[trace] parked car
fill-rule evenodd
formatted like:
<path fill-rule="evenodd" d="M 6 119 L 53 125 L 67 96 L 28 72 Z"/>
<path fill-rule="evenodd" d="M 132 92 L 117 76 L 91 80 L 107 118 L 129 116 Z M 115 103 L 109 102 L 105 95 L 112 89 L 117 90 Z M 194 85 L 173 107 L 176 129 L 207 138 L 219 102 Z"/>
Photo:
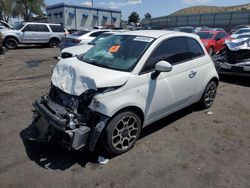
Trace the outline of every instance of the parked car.
<path fill-rule="evenodd" d="M 224 31 L 224 32 L 226 31 L 222 28 L 211 28 L 211 30 L 216 31 Z"/>
<path fill-rule="evenodd" d="M 250 38 L 243 38 L 239 39 L 234 39 L 230 41 L 226 41 L 225 44 L 226 44 L 226 48 L 222 50 L 215 55 L 214 54 L 213 59 L 215 63 L 216 68 L 219 74 L 235 75 L 239 76 L 250 77 Z"/>
<path fill-rule="evenodd" d="M 67 35 L 67 36 L 63 38 L 62 43 L 60 48 L 61 50 L 68 47 L 79 45 L 86 44 L 88 43 L 95 38 L 103 33 L 112 31 L 110 30 L 106 30 L 102 29 L 104 30 L 94 30 L 90 31 L 84 30 L 75 32 L 70 35 Z"/>
<path fill-rule="evenodd" d="M 63 59 L 72 57 L 80 55 L 85 53 L 91 48 L 98 42 L 102 40 L 107 37 L 116 33 L 120 33 L 128 31 L 129 30 L 118 30 L 114 32 L 106 32 L 100 35 L 87 44 L 86 44 L 65 48 L 61 51 L 59 56 L 58 59 Z"/>
<path fill-rule="evenodd" d="M 235 39 L 249 38 L 250 38 L 250 33 L 245 33 L 238 35 Z"/>
<path fill-rule="evenodd" d="M 173 30 L 183 32 L 189 33 L 192 33 L 196 30 L 192 27 L 188 26 L 184 27 L 178 27 Z"/>
<path fill-rule="evenodd" d="M 168 115 L 195 103 L 204 108 L 210 108 L 215 99 L 218 82 L 218 76 L 213 63 L 197 35 L 179 32 L 151 30 L 141 30 L 117 34 L 107 37 L 99 42 L 87 52 L 83 56 L 60 60 L 54 68 L 51 79 L 52 83 L 49 95 L 44 95 L 33 103 L 35 108 L 33 124 L 38 130 L 38 134 L 27 135 L 27 139 L 31 140 L 48 141 L 53 137 L 66 148 L 76 150 L 86 147 L 93 152 L 98 141 L 106 151 L 112 154 L 121 154 L 131 149 L 139 137 L 142 128 Z"/>
<path fill-rule="evenodd" d="M 209 55 L 213 55 L 215 53 L 219 51 L 225 47 L 224 43 L 226 39 L 231 39 L 230 35 L 228 33 L 221 31 L 201 31 L 203 32 L 198 32 L 197 34 L 200 38 L 203 43 L 209 54 Z"/>
<path fill-rule="evenodd" d="M 250 28 L 241 28 L 243 29 L 238 29 L 238 30 L 230 36 L 233 38 L 237 38 L 239 35 L 248 33 L 249 35 L 250 33 Z"/>
<path fill-rule="evenodd" d="M 231 34 L 235 33 L 238 29 L 246 28 L 250 28 L 250 25 L 237 25 L 239 26 L 234 26 L 236 27 L 232 28 L 230 32 Z"/>
<path fill-rule="evenodd" d="M 61 40 L 64 35 L 64 31 L 62 26 L 60 24 L 44 23 L 24 22 L 17 25 L 18 26 L 14 29 L 10 29 L 2 31 L 4 39 L 3 43 L 5 47 L 9 48 L 10 49 L 14 49 L 18 47 L 18 44 L 48 44 L 50 48 L 51 47 L 56 47 L 60 44 Z"/>

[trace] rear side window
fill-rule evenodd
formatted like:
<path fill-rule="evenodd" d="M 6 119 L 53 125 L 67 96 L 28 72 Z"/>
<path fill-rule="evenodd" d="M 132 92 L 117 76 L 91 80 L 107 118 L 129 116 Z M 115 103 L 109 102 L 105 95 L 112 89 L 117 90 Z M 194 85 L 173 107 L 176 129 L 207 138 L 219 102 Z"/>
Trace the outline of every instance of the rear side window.
<path fill-rule="evenodd" d="M 54 32 L 64 32 L 64 30 L 62 26 L 58 25 L 49 25 L 53 33 Z"/>
<path fill-rule="evenodd" d="M 105 32 L 108 32 L 106 31 L 97 31 L 99 32 L 95 32 L 90 35 L 90 37 L 96 37 L 100 35 Z"/>
<path fill-rule="evenodd" d="M 190 38 L 186 38 L 187 45 L 188 49 L 188 55 L 190 59 L 199 57 L 204 55 L 204 52 L 202 48 L 198 42 L 194 39 Z"/>

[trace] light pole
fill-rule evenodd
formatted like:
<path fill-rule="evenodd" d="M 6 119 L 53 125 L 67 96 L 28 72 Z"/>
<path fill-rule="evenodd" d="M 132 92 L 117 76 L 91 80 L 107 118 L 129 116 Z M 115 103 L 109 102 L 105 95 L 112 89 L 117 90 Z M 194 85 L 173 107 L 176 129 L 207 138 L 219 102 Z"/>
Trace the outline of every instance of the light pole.
<path fill-rule="evenodd" d="M 92 4 L 92 8 L 94 6 L 93 1 L 93 0 L 91 2 Z"/>

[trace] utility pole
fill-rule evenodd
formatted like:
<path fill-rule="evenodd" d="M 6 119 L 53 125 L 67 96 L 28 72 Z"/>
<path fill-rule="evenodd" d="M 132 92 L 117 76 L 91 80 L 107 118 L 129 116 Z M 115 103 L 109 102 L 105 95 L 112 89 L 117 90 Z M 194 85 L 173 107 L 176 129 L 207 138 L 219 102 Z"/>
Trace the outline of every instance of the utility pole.
<path fill-rule="evenodd" d="M 91 2 L 92 4 L 92 8 L 94 5 L 93 0 Z"/>

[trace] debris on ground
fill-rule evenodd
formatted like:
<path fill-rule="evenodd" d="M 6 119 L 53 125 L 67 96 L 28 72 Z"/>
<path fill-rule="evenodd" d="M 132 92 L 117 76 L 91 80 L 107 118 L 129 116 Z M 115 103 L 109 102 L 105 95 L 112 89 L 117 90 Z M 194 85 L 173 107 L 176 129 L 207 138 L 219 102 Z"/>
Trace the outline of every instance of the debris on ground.
<path fill-rule="evenodd" d="M 211 111 L 206 112 L 207 115 L 213 115 L 213 112 Z"/>
<path fill-rule="evenodd" d="M 98 163 L 103 164 L 107 164 L 109 161 L 109 159 L 107 159 L 101 156 L 99 156 L 98 159 Z"/>

